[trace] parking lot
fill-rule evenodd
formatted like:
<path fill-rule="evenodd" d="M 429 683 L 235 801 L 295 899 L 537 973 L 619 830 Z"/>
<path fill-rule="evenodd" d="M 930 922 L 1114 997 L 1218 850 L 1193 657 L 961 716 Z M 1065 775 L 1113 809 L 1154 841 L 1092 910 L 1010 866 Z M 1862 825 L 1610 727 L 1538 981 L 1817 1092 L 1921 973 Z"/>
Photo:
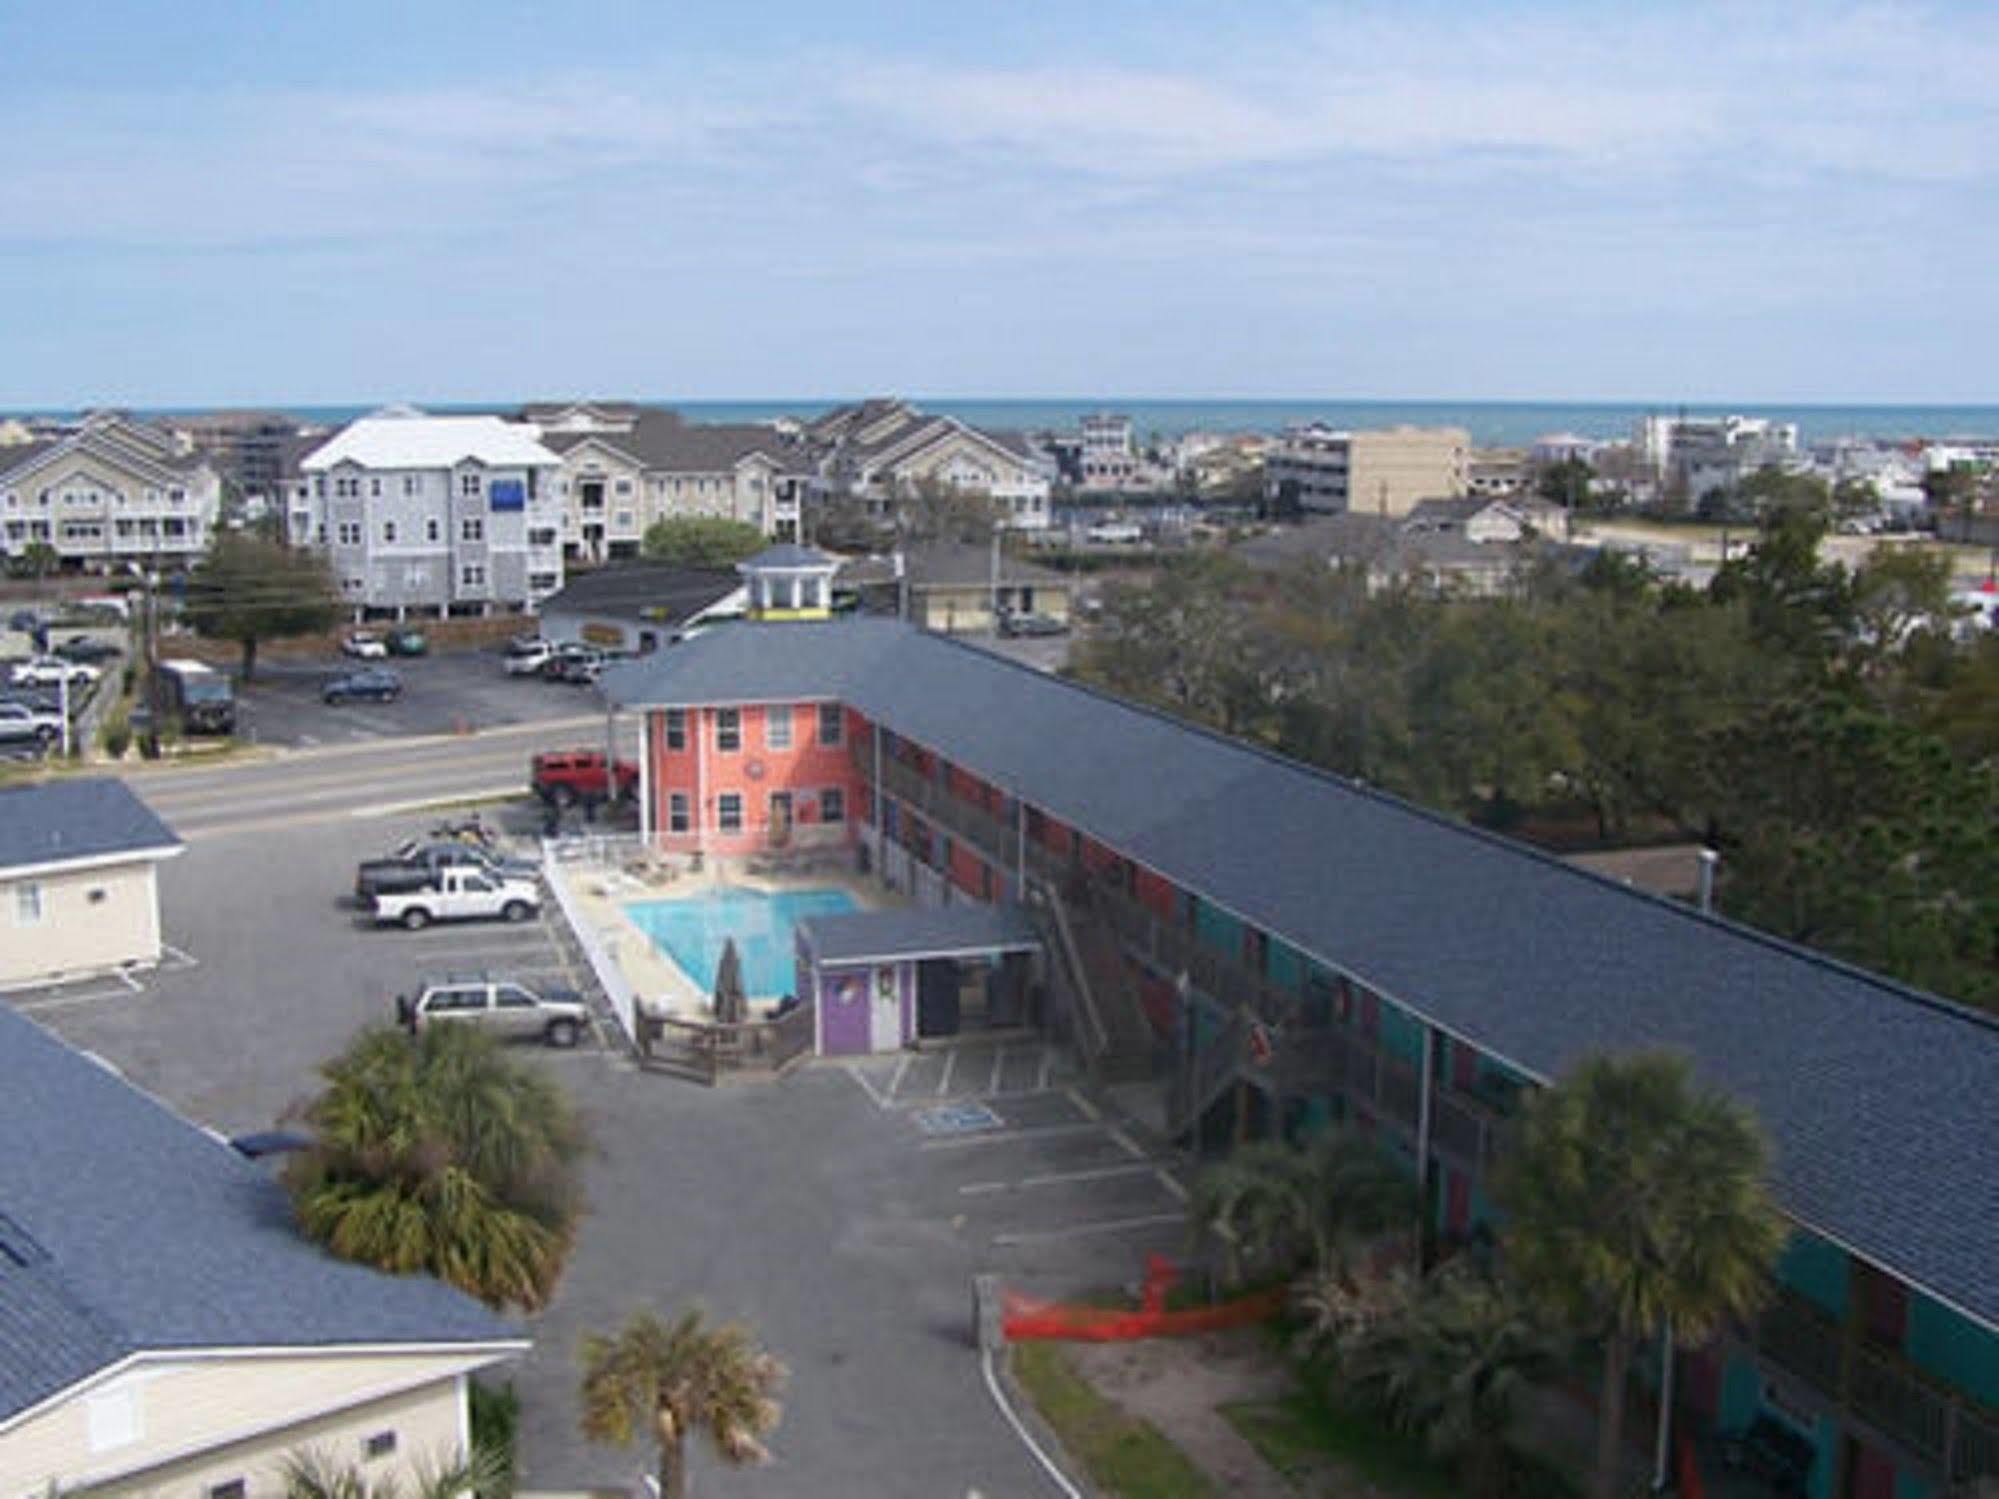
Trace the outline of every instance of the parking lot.
<path fill-rule="evenodd" d="M 601 701 L 591 688 L 505 675 L 499 649 L 445 651 L 430 656 L 362 662 L 336 657 L 313 661 L 260 661 L 254 681 L 238 688 L 240 736 L 267 745 L 308 748 L 404 736 L 459 732 L 502 725 L 602 715 Z M 391 703 L 359 702 L 330 706 L 321 702 L 320 692 L 329 678 L 363 667 L 387 667 L 403 680 L 402 697 Z"/>
<path fill-rule="evenodd" d="M 1079 1089 L 1065 1054 L 1022 1039 L 804 1068 L 775 1083 L 710 1089 L 638 1071 L 620 1049 L 592 1041 L 570 1052 L 523 1044 L 516 1054 L 560 1079 L 589 1123 L 596 1146 L 583 1168 L 588 1212 L 554 1303 L 527 1324 L 537 1347 L 512 1375 L 522 1398 L 523 1481 L 540 1490 L 636 1484 L 647 1457 L 585 1443 L 576 1431 L 576 1348 L 584 1334 L 614 1327 L 640 1305 L 670 1313 L 698 1299 L 718 1316 L 746 1318 L 793 1369 L 774 1468 L 745 1474 L 712 1472 L 696 1458 L 703 1494 L 1042 1495 L 1054 1489 L 992 1402 L 971 1343 L 971 1278 L 992 1270 L 1042 1291 L 1133 1281 L 1146 1251 L 1184 1245 L 1177 1169 Z M 204 836 L 162 869 L 164 931 L 183 956 L 154 973 L 5 997 L 195 1120 L 228 1135 L 268 1128 L 315 1088 L 315 1069 L 429 973 L 478 968 L 540 984 L 581 979 L 560 931 L 546 924 L 440 926 L 418 933 L 369 927 L 348 902 L 355 862 L 427 827 L 421 814 Z"/>

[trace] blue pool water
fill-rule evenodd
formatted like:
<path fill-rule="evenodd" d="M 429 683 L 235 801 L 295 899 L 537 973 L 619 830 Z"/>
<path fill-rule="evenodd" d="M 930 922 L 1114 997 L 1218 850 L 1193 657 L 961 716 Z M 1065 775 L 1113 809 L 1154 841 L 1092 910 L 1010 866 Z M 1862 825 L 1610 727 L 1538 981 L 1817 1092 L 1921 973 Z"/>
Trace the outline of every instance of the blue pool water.
<path fill-rule="evenodd" d="M 850 895 L 836 887 L 772 892 L 726 888 L 701 897 L 636 902 L 625 905 L 623 910 L 656 947 L 705 990 L 712 991 L 725 939 L 734 937 L 742 960 L 745 988 L 750 998 L 767 999 L 791 993 L 795 987 L 793 927 L 799 919 L 854 911 L 860 908 Z"/>

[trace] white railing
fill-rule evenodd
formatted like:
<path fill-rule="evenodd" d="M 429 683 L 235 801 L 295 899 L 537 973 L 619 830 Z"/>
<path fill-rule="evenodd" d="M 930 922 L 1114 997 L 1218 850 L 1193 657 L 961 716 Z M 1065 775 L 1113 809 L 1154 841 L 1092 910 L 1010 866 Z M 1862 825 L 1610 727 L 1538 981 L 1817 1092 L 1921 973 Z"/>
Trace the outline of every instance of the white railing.
<path fill-rule="evenodd" d="M 581 868 L 597 868 L 643 855 L 638 835 L 606 835 L 602 836 L 543 840 L 543 871 L 556 902 L 589 963 L 630 1046 L 637 1047 L 637 997 L 617 960 L 617 934 L 598 931 L 591 923 L 570 885 L 570 874 Z M 624 844 L 622 849 L 607 847 L 582 848 L 578 845 L 609 845 Z"/>

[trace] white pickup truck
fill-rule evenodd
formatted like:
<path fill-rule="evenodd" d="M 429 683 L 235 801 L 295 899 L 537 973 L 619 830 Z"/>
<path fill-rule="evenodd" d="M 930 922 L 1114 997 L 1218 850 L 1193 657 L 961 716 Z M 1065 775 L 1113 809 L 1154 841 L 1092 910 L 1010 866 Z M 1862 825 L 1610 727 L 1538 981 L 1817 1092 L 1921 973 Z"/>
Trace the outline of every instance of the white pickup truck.
<path fill-rule="evenodd" d="M 538 911 L 541 897 L 538 885 L 531 879 L 501 877 L 473 865 L 440 867 L 433 882 L 419 888 L 375 894 L 373 901 L 374 919 L 379 924 L 399 923 L 408 930 L 419 930 L 436 921 L 501 918 L 510 922 L 526 921 Z"/>

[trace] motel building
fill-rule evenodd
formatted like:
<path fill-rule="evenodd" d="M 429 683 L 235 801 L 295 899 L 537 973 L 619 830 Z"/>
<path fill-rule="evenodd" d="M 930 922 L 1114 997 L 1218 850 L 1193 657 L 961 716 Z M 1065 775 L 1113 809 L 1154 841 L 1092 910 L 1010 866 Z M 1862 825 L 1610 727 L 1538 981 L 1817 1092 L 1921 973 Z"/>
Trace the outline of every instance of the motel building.
<path fill-rule="evenodd" d="M 1670 1369 L 1675 1431 L 1709 1461 L 1723 1436 L 1747 1436 L 1813 1499 L 1949 1499 L 1999 1465 L 1999 1024 L 1993 1018 L 1595 875 L 1344 781 L 891 619 L 827 617 L 832 560 L 789 546 L 746 564 L 749 616 L 605 675 L 611 709 L 642 716 L 642 832 L 657 850 L 723 861 L 803 846 L 842 855 L 904 903 L 874 928 L 856 917 L 799 922 L 801 1001 L 818 1005 L 821 1050 L 885 1049 L 910 1039 L 924 952 L 979 933 L 997 951 L 1031 930 L 1044 951 L 1028 1017 L 1067 1037 L 1098 1076 L 1156 1080 L 1165 1127 L 1199 1147 L 1341 1125 L 1376 1136 L 1421 1180 L 1432 1241 L 1443 1250 L 1481 1238 L 1493 1220 L 1487 1185 L 1521 1097 L 1590 1054 L 1667 1047 L 1691 1056 L 1699 1078 L 1752 1106 L 1773 1141 L 1776 1195 L 1795 1227 L 1772 1303 L 1754 1325 L 1643 1360 L 1653 1386 Z M 959 912 L 925 933 L 916 911 Z"/>

